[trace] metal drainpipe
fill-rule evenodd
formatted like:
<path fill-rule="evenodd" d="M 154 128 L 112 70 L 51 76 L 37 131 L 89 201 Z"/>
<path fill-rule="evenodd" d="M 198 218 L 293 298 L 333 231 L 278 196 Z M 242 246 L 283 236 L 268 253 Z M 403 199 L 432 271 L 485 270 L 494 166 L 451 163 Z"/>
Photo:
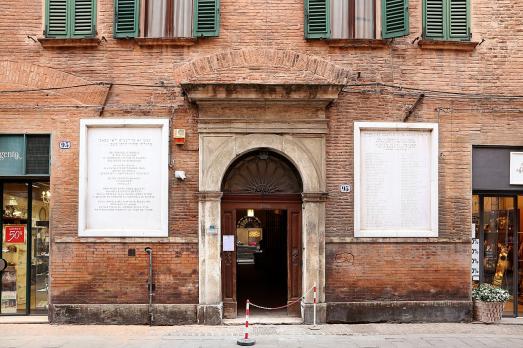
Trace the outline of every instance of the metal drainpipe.
<path fill-rule="evenodd" d="M 153 291 L 153 275 L 152 270 L 153 272 L 152 263 L 152 252 L 153 254 L 152 248 L 146 246 L 145 251 L 149 256 L 148 278 L 148 307 L 149 325 L 152 326 L 153 320 L 154 320 L 152 307 Z"/>

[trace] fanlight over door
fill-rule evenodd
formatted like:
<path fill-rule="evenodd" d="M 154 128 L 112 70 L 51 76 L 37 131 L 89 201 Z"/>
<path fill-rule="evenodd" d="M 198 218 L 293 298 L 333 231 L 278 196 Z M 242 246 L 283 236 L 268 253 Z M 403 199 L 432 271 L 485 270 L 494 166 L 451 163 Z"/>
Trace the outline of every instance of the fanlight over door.
<path fill-rule="evenodd" d="M 300 176 L 292 165 L 282 156 L 270 151 L 259 150 L 248 154 L 242 157 L 232 164 L 225 176 L 222 189 L 223 193 L 252 194 L 294 194 L 302 192 L 302 184 Z"/>

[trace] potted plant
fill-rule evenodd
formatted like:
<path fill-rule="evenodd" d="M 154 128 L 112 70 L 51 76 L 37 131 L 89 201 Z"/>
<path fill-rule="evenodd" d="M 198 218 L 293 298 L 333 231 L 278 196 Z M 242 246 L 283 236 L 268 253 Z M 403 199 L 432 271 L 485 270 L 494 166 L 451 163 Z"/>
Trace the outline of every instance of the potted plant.
<path fill-rule="evenodd" d="M 472 293 L 472 297 L 474 305 L 474 319 L 486 323 L 492 323 L 501 320 L 504 304 L 510 297 L 509 293 L 507 290 L 493 286 L 493 285 L 484 283 L 473 289 Z"/>

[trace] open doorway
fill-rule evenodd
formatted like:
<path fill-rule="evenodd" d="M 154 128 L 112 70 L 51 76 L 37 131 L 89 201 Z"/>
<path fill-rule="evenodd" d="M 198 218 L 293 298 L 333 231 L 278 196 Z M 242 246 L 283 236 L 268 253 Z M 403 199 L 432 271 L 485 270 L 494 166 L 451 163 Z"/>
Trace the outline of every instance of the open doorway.
<path fill-rule="evenodd" d="M 287 303 L 287 211 L 280 209 L 266 209 L 260 210 L 250 209 L 237 211 L 236 233 L 237 297 L 238 315 L 244 315 L 247 298 L 253 303 L 261 306 L 274 308 L 284 307 Z M 272 312 L 271 315 L 287 315 L 286 307 Z M 252 310 L 253 316 L 261 311 L 253 306 Z"/>
<path fill-rule="evenodd" d="M 243 315 L 247 299 L 260 306 L 271 307 L 290 306 L 277 313 L 286 316 L 300 316 L 299 300 L 302 295 L 302 238 L 301 233 L 302 215 L 302 180 L 294 165 L 281 155 L 270 150 L 260 149 L 241 156 L 231 164 L 222 182 L 221 229 L 222 240 L 221 269 L 223 307 L 223 317 L 229 319 L 236 318 L 238 314 Z M 253 315 L 260 311 L 253 308 Z M 274 316 L 276 312 L 271 310 L 270 315 Z"/>

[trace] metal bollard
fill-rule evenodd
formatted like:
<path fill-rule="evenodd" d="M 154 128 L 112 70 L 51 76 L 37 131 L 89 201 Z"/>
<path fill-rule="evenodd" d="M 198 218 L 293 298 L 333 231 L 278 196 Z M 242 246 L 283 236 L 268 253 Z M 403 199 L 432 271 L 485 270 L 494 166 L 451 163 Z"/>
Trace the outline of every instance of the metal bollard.
<path fill-rule="evenodd" d="M 318 330 L 319 328 L 316 323 L 317 309 L 317 290 L 316 283 L 314 283 L 313 290 L 313 326 L 309 329 L 314 330 Z"/>

